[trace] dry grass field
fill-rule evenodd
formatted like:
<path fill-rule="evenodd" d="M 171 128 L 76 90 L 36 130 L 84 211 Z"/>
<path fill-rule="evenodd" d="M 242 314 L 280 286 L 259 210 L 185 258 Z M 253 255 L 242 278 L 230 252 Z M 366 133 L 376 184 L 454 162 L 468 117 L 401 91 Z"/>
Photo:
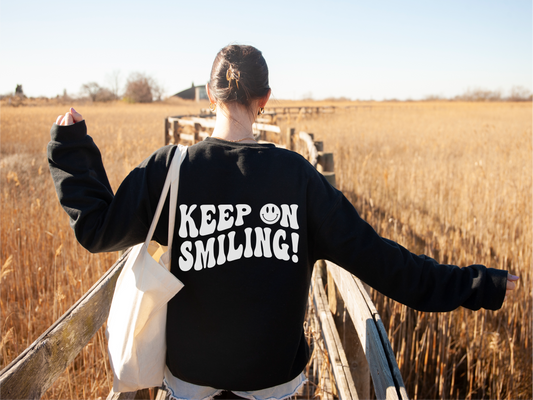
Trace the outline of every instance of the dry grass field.
<path fill-rule="evenodd" d="M 59 205 L 48 168 L 46 152 L 50 128 L 57 116 L 69 110 L 67 105 L 29 107 L 1 107 L 1 158 L 0 165 L 1 199 L 1 291 L 0 296 L 1 318 L 0 367 L 4 367 L 37 338 L 83 294 L 89 289 L 117 258 L 117 254 L 90 254 L 76 242 L 67 217 Z M 89 122 L 90 133 L 99 145 L 111 184 L 114 190 L 131 169 L 163 144 L 164 118 L 169 115 L 197 113 L 199 106 L 179 103 L 149 105 L 103 104 L 76 107 Z M 100 330 L 95 337 L 44 397 L 51 399 L 94 399 L 108 395 L 112 382 L 107 356 L 104 331 Z"/>
<path fill-rule="evenodd" d="M 508 269 L 521 277 L 518 290 L 510 296 L 501 310 L 494 312 L 459 310 L 447 314 L 419 313 L 391 301 L 374 292 L 373 297 L 385 324 L 410 396 L 414 398 L 532 398 L 532 301 L 531 296 L 532 234 L 532 111 L 529 103 L 413 103 L 359 103 L 357 108 L 315 118 L 293 117 L 291 121 L 280 121 L 280 125 L 315 133 L 315 139 L 324 141 L 326 150 L 335 153 L 337 185 L 381 235 L 397 241 L 414 252 L 433 256 L 441 262 L 462 265 L 477 263 Z M 60 208 L 48 170 L 46 152 L 50 126 L 68 108 L 67 104 L 14 107 L 3 106 L 0 113 L 1 134 L 0 183 L 1 191 L 0 306 L 1 310 L 0 369 L 8 364 L 77 300 L 114 262 L 117 254 L 90 254 L 75 242 L 66 214 Z M 184 102 L 144 105 L 108 104 L 76 106 L 88 122 L 89 130 L 101 150 L 111 184 L 115 189 L 130 170 L 162 144 L 164 116 L 198 112 L 198 105 Z M 112 379 L 107 361 L 104 334 L 100 331 L 43 398 L 54 399 L 94 399 L 108 395 Z"/>
<path fill-rule="evenodd" d="M 497 312 L 484 311 L 474 312 L 464 309 L 445 314 L 416 312 L 373 292 L 373 298 L 385 324 L 409 393 L 414 398 L 532 398 L 532 241 L 532 104 L 522 103 L 443 103 L 376 103 L 315 120 L 298 119 L 289 123 L 297 129 L 315 133 L 315 139 L 324 141 L 326 151 L 334 153 L 337 185 L 350 199 L 362 215 L 383 236 L 393 239 L 416 253 L 432 256 L 441 262 L 463 266 L 477 263 L 509 270 L 521 277 L 520 286 Z"/>

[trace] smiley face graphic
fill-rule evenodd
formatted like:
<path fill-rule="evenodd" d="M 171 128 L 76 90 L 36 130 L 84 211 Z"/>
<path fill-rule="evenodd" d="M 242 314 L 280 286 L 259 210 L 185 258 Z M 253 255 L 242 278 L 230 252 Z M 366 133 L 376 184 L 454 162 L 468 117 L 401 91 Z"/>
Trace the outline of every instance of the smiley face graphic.
<path fill-rule="evenodd" d="M 268 203 L 261 208 L 260 213 L 260 217 L 262 221 L 266 224 L 270 225 L 274 224 L 278 222 L 281 216 L 281 212 L 279 207 L 274 204 L 270 203 Z"/>

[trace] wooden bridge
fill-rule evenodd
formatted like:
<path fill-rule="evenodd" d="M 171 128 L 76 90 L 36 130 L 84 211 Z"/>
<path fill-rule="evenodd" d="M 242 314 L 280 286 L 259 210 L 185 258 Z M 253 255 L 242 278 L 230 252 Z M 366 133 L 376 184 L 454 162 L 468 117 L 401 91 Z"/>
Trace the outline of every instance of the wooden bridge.
<path fill-rule="evenodd" d="M 363 283 L 348 272 L 328 261 L 319 261 L 314 269 L 306 325 L 312 356 L 306 371 L 310 382 L 298 398 L 354 399 L 375 397 L 379 399 L 409 399 L 384 327 Z M 5 399 L 39 399 L 74 359 L 107 319 L 116 281 L 125 263 L 128 249 L 105 274 L 62 316 L 0 373 L 0 398 Z M 259 122 L 254 124 L 254 130 L 260 141 L 268 141 L 302 154 L 335 186 L 333 154 L 324 152 L 323 142 L 314 142 L 313 135 L 289 128 L 285 133 L 277 126 Z M 165 121 L 164 144 L 177 143 L 192 144 L 210 135 L 214 126 L 214 121 L 208 113 L 203 115 L 168 117 Z M 156 387 L 136 392 L 122 393 L 110 393 L 107 399 L 164 399 L 166 393 Z"/>

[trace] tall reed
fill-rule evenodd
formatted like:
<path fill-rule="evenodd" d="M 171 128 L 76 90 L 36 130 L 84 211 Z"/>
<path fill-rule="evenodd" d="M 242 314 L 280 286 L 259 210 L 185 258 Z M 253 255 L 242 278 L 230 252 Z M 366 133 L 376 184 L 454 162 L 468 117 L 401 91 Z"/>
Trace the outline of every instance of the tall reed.
<path fill-rule="evenodd" d="M 373 292 L 373 298 L 385 323 L 410 395 L 415 398 L 531 398 L 531 336 L 532 174 L 531 106 L 526 104 L 412 103 L 369 103 L 352 110 L 318 118 L 291 117 L 290 126 L 316 134 L 316 139 L 325 141 L 326 150 L 335 152 L 337 184 L 379 233 L 399 242 L 416 253 L 425 253 L 443 262 L 464 265 L 476 263 L 507 269 L 521 276 L 519 288 L 498 312 L 473 312 L 462 309 L 446 314 L 418 313 Z M 59 205 L 48 170 L 45 150 L 52 121 L 67 110 L 64 106 L 3 107 L 0 119 L 2 130 L 0 154 L 1 212 L 0 248 L 1 286 L 0 367 L 4 367 L 29 345 L 82 295 L 116 259 L 116 254 L 90 254 L 78 245 L 68 224 L 68 218 Z M 87 120 L 89 131 L 100 147 L 112 187 L 116 190 L 120 182 L 133 167 L 163 144 L 163 120 L 164 116 L 199 112 L 198 104 L 119 105 L 80 105 L 79 110 Z M 101 330 L 43 397 L 78 399 L 106 397 L 111 385 L 104 334 Z"/>
<path fill-rule="evenodd" d="M 117 253 L 90 254 L 77 243 L 70 227 L 68 217 L 59 205 L 48 168 L 46 152 L 50 128 L 59 114 L 63 114 L 68 110 L 68 106 L 43 106 L 37 107 L 2 108 L 0 119 L 2 129 L 0 166 L 1 200 L 0 260 L 1 274 L 0 308 L 1 312 L 0 338 L 0 368 L 4 367 L 36 339 L 60 316 L 87 291 L 116 260 Z M 81 105 L 76 107 L 86 118 L 89 132 L 100 148 L 111 185 L 115 189 L 130 170 L 163 144 L 163 122 L 165 116 L 198 112 L 198 104 L 184 104 L 124 105 L 119 103 L 108 105 Z M 113 381 L 109 369 L 104 332 L 102 328 L 65 372 L 45 394 L 43 398 L 58 399 L 94 399 L 107 396 Z"/>
<path fill-rule="evenodd" d="M 384 321 L 409 393 L 413 398 L 532 398 L 532 318 L 531 277 L 532 258 L 532 112 L 530 104 L 496 103 L 370 103 L 326 117 L 294 120 L 290 124 L 301 130 L 315 133 L 315 140 L 324 140 L 326 151 L 334 152 L 337 185 L 350 199 L 364 218 L 383 236 L 394 240 L 416 253 L 432 256 L 441 262 L 463 266 L 476 263 L 507 270 L 522 277 L 517 290 L 509 296 L 501 310 L 473 312 L 462 308 L 448 314 L 420 313 L 394 302 L 374 291 L 373 298 Z"/>

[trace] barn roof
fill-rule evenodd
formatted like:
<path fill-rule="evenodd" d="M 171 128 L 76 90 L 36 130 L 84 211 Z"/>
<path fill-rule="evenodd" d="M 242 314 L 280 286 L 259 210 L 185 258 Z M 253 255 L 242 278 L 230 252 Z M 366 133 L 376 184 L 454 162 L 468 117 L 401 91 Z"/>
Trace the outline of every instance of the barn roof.
<path fill-rule="evenodd" d="M 206 85 L 199 85 L 195 86 L 193 82 L 191 87 L 175 94 L 173 96 L 179 97 L 179 98 L 199 101 L 200 100 L 208 100 L 207 92 L 205 86 Z"/>

